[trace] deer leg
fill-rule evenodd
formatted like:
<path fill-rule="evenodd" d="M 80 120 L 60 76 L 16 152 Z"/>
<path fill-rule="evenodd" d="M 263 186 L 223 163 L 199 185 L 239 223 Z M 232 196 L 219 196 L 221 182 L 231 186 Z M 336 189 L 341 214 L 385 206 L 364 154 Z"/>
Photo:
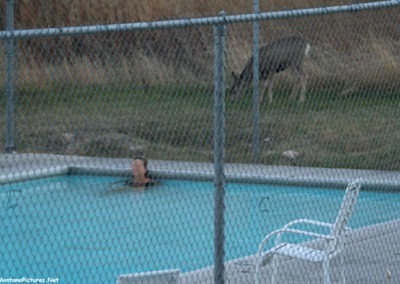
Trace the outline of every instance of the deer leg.
<path fill-rule="evenodd" d="M 262 99 L 262 96 L 265 92 L 268 87 L 269 101 L 269 103 L 272 103 L 273 99 L 273 89 L 274 77 L 272 76 L 268 78 L 264 82 L 260 99 L 260 103 Z"/>
<path fill-rule="evenodd" d="M 296 78 L 294 84 L 292 88 L 292 93 L 291 91 L 290 99 L 294 100 L 296 98 L 297 94 L 298 94 L 300 81 L 299 77 L 296 76 Z"/>
<path fill-rule="evenodd" d="M 292 69 L 293 73 L 295 76 L 295 80 L 290 97 L 290 99 L 294 100 L 296 97 L 299 91 L 302 78 L 302 73 L 301 71 L 297 69 Z"/>
<path fill-rule="evenodd" d="M 274 77 L 271 77 L 270 79 L 270 83 L 268 87 L 269 99 L 269 103 L 272 103 L 273 99 L 273 89 Z"/>
<path fill-rule="evenodd" d="M 269 83 L 269 82 L 268 78 L 267 80 L 265 80 L 260 91 L 259 96 L 259 103 L 262 103 L 263 97 Z"/>
<path fill-rule="evenodd" d="M 306 82 L 307 84 L 308 75 L 303 72 L 301 77 L 300 88 L 300 95 L 299 102 L 304 102 L 305 100 Z"/>

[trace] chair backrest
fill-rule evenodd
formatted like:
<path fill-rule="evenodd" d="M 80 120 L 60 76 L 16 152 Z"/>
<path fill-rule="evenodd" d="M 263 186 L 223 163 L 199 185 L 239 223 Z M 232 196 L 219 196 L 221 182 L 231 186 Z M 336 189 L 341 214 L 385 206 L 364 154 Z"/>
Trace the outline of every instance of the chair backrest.
<path fill-rule="evenodd" d="M 116 284 L 160 284 L 175 283 L 179 283 L 180 275 L 180 269 L 172 270 L 163 270 L 147 272 L 120 275 L 117 280 Z"/>
<path fill-rule="evenodd" d="M 361 186 L 361 181 L 358 179 L 348 184 L 339 212 L 333 227 L 332 226 L 331 234 L 335 239 L 331 244 L 331 250 L 335 250 L 339 240 L 341 236 L 344 232 L 349 219 L 355 207 Z"/>

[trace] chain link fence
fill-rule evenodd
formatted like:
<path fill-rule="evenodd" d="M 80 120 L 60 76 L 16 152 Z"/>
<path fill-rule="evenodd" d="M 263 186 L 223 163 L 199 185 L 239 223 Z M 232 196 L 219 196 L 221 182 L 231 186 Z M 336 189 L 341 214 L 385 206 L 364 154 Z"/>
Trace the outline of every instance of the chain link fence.
<path fill-rule="evenodd" d="M 180 283 L 254 283 L 268 283 L 276 263 L 280 264 L 275 277 L 278 283 L 321 283 L 326 276 L 321 266 L 274 256 L 272 261 L 269 253 L 257 254 L 258 246 L 266 235 L 293 220 L 304 218 L 334 223 L 348 183 L 361 177 L 361 192 L 348 225 L 355 229 L 344 242 L 343 254 L 332 260 L 329 275 L 333 283 L 340 280 L 342 268 L 349 283 L 382 283 L 399 281 L 398 241 L 400 148 L 400 87 L 400 17 L 398 0 L 362 4 L 233 16 L 226 13 L 213 17 L 127 24 L 13 31 L 12 23 L 1 34 L 0 72 L 5 80 L 1 85 L 0 132 L 5 142 L 0 144 L 0 179 L 2 254 L 0 265 L 0 279 L 7 281 L 78 283 L 111 283 L 128 281 L 132 278 L 149 276 L 148 271 L 165 271 L 150 277 L 180 278 Z M 133 187 L 128 181 L 133 173 L 132 159 L 146 156 L 155 186 L 147 189 Z M 311 239 L 292 237 L 284 241 L 302 243 Z"/>

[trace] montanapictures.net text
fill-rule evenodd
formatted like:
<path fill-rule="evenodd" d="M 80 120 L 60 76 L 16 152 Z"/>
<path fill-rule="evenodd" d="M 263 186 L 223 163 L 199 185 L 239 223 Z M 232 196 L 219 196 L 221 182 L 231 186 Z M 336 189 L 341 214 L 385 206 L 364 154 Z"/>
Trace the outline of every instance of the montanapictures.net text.
<path fill-rule="evenodd" d="M 56 278 L 49 277 L 45 278 L 32 278 L 28 277 L 12 278 L 6 278 L 0 277 L 0 283 L 58 283 L 60 279 Z"/>

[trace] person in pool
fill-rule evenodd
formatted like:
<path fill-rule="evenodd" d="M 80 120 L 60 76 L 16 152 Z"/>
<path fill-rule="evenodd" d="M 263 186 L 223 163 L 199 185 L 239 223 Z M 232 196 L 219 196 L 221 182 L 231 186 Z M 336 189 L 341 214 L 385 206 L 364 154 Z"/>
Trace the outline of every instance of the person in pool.
<path fill-rule="evenodd" d="M 156 181 L 150 177 L 149 171 L 147 167 L 147 159 L 146 159 L 142 157 L 135 157 L 132 162 L 132 177 L 127 181 L 127 185 L 135 187 L 146 187 L 153 186 L 157 184 L 157 181 Z"/>

